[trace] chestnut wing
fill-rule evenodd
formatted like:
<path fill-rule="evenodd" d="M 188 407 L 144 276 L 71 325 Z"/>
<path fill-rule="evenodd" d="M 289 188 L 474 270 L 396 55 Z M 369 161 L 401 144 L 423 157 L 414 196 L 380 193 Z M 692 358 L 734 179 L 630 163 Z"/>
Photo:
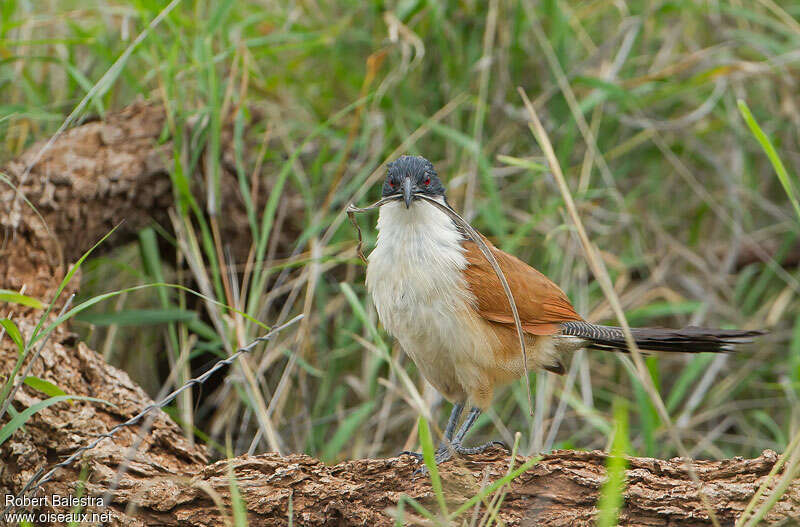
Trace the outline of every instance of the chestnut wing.
<path fill-rule="evenodd" d="M 511 289 L 524 331 L 533 335 L 550 335 L 559 333 L 561 322 L 583 320 L 574 309 L 565 293 L 555 284 L 540 272 L 513 256 L 498 249 L 484 237 L 483 239 L 492 252 L 499 264 Z M 468 263 L 464 273 L 469 288 L 477 300 L 477 310 L 483 318 L 496 323 L 514 325 L 514 320 L 510 305 L 500 280 L 478 246 L 473 241 L 464 241 L 463 245 Z"/>

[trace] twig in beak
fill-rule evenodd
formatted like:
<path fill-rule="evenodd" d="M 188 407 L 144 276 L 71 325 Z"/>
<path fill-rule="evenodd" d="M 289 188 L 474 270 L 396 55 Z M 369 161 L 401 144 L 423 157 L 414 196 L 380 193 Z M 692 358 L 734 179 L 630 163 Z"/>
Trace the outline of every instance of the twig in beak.
<path fill-rule="evenodd" d="M 357 207 L 352 204 L 348 205 L 346 212 L 350 221 L 356 229 L 358 238 L 357 253 L 363 263 L 367 264 L 368 262 L 363 253 L 363 244 L 362 233 L 355 217 L 355 213 L 360 213 L 375 209 L 387 203 L 401 199 L 402 197 L 398 195 L 388 197 L 384 198 L 366 207 L 362 208 Z"/>

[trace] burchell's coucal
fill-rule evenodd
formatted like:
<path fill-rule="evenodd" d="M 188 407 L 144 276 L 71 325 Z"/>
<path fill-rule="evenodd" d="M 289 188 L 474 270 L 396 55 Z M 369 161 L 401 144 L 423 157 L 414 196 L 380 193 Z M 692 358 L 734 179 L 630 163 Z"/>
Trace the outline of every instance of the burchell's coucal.
<path fill-rule="evenodd" d="M 368 258 L 366 282 L 381 321 L 388 332 L 396 338 L 427 380 L 447 399 L 454 404 L 437 457 L 437 463 L 449 459 L 453 452 L 464 454 L 476 453 L 487 447 L 465 448 L 461 442 L 479 414 L 490 405 L 495 388 L 520 377 L 525 372 L 516 328 L 508 299 L 497 275 L 476 244 L 467 237 L 451 218 L 434 205 L 416 197 L 421 194 L 446 204 L 445 189 L 432 164 L 421 156 L 403 156 L 389 164 L 382 192 L 383 197 L 403 197 L 382 206 L 379 213 L 377 245 Z M 627 346 L 622 328 L 598 325 L 585 321 L 574 309 L 565 293 L 545 276 L 517 258 L 498 249 L 483 238 L 496 258 L 513 294 L 523 328 L 529 369 L 541 368 L 557 373 L 565 372 L 558 356 L 583 348 L 627 351 Z M 712 329 L 689 327 L 682 329 L 635 328 L 631 331 L 638 347 L 646 351 L 689 352 L 721 352 L 762 332 Z M 463 407 L 468 403 L 471 410 L 462 427 L 453 435 Z"/>

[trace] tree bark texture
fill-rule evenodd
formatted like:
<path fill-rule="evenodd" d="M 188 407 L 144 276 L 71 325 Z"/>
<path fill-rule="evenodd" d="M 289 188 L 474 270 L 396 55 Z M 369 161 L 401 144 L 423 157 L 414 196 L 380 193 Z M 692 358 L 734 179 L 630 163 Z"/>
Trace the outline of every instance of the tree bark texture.
<path fill-rule="evenodd" d="M 439 510 L 427 477 L 412 477 L 416 464 L 410 457 L 354 460 L 330 466 L 305 455 L 262 454 L 209 463 L 204 447 L 188 443 L 179 428 L 162 411 L 154 411 L 151 426 L 126 428 L 84 455 L 81 462 L 59 471 L 36 495 L 75 495 L 84 470 L 88 495 L 99 496 L 115 488 L 109 508 L 113 525 L 221 526 L 231 518 L 231 473 L 245 505 L 251 525 L 288 525 L 291 517 L 294 525 L 394 525 L 392 514 L 402 494 L 417 499 L 432 511 Z M 49 301 L 70 264 L 114 226 L 124 221 L 109 244 L 121 243 L 152 219 L 162 219 L 173 198 L 168 172 L 172 160 L 171 142 L 162 140 L 165 115 L 159 106 L 138 103 L 102 120 L 84 124 L 64 133 L 30 170 L 26 170 L 43 144 L 37 144 L 2 170 L 17 190 L 0 181 L 0 224 L 4 236 L 0 251 L 0 289 L 24 290 L 28 294 Z M 97 436 L 141 411 L 151 400 L 125 373 L 109 365 L 63 326 L 53 331 L 31 373 L 56 384 L 69 394 L 103 398 L 115 406 L 85 402 L 59 403 L 37 413 L 0 447 L 0 495 L 17 494 L 38 468 L 48 468 Z M 560 450 L 546 456 L 509 486 L 499 517 L 508 525 L 593 525 L 599 491 L 605 477 L 605 453 Z M 676 526 L 712 525 L 695 484 L 690 480 L 684 460 L 630 459 L 621 525 Z M 780 457 L 767 450 L 759 458 L 690 462 L 702 482 L 702 491 L 722 525 L 732 525 Z M 505 474 L 511 458 L 505 451 L 497 450 L 444 464 L 440 467 L 450 510 Z M 767 517 L 768 523 L 800 517 L 800 481 L 795 481 Z M 12 317 L 24 335 L 30 335 L 42 312 L 4 303 L 0 315 Z M 17 351 L 10 339 L 0 340 L 0 380 L 11 374 Z M 25 385 L 16 394 L 12 404 L 19 412 L 46 397 Z M 404 515 L 408 524 L 425 523 L 407 506 Z M 22 195 L 38 209 L 40 216 L 22 199 Z"/>

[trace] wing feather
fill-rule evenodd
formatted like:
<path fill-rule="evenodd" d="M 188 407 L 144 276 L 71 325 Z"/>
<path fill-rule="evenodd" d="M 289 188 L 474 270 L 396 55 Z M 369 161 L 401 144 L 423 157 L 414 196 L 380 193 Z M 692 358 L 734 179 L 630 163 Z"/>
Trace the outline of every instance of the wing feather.
<path fill-rule="evenodd" d="M 583 320 L 574 309 L 565 293 L 544 275 L 515 257 L 498 249 L 487 239 L 483 237 L 499 264 L 509 284 L 517 307 L 524 332 L 534 335 L 551 335 L 560 331 L 560 323 L 568 321 Z M 471 241 L 464 241 L 463 245 L 468 265 L 464 272 L 467 284 L 477 301 L 477 310 L 483 318 L 499 324 L 515 325 L 510 305 L 500 281 L 491 265 L 486 259 L 477 245 Z"/>

